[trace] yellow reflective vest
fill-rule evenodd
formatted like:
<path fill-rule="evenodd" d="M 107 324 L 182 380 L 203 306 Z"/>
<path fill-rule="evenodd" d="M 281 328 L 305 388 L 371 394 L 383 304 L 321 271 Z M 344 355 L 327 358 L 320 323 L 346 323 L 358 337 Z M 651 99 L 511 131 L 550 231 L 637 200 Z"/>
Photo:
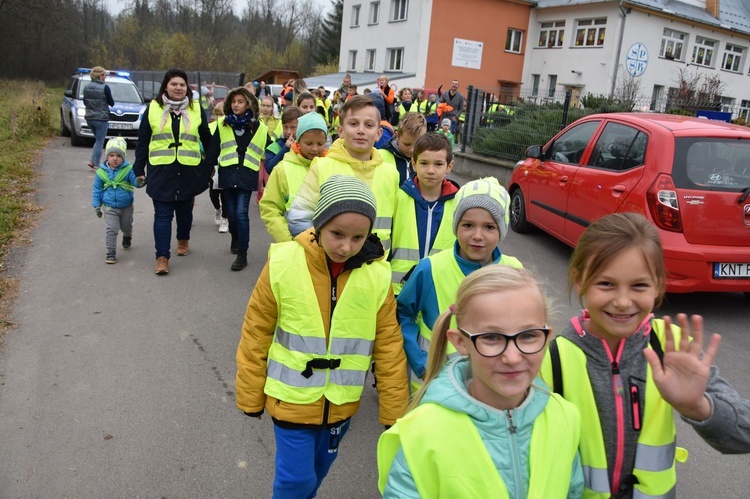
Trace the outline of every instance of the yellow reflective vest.
<path fill-rule="evenodd" d="M 283 161 L 283 168 L 281 170 L 285 177 L 288 189 L 287 198 L 285 204 L 285 211 L 284 216 L 287 216 L 288 213 L 293 201 L 303 182 L 309 170 L 309 159 L 307 166 L 287 158 L 291 155 L 289 152 L 285 154 Z M 299 158 L 300 156 L 292 151 L 289 151 Z"/>
<path fill-rule="evenodd" d="M 420 254 L 417 230 L 416 201 L 407 193 L 399 189 L 396 200 L 396 215 L 393 222 L 391 257 L 392 282 L 394 294 L 398 294 L 403 287 L 402 280 L 411 269 L 423 258 L 452 248 L 456 239 L 452 229 L 453 214 L 455 210 L 455 199 L 451 198 L 443 203 L 443 215 L 434 242 L 429 240 L 432 229 L 431 225 L 432 219 L 431 210 L 429 210 L 426 232 L 425 250 L 429 249 L 429 254 Z"/>
<path fill-rule="evenodd" d="M 279 314 L 272 344 L 268 353 L 267 376 L 264 392 L 269 396 L 294 404 L 312 404 L 323 396 L 334 404 L 340 405 L 358 401 L 362 393 L 374 346 L 376 330 L 377 314 L 389 291 L 390 274 L 387 263 L 380 260 L 353 270 L 333 310 L 328 341 L 317 301 L 313 282 L 307 266 L 304 247 L 295 241 L 271 244 L 269 252 L 269 275 L 272 292 L 279 308 Z"/>
<path fill-rule="evenodd" d="M 675 494 L 676 479 L 675 460 L 685 461 L 687 451 L 677 448 L 675 442 L 675 427 L 672 408 L 661 396 L 653 381 L 651 366 L 647 367 L 646 388 L 642 428 L 638 439 L 633 472 L 639 483 L 634 486 L 633 497 L 637 499 L 646 498 L 673 498 Z M 564 384 L 564 398 L 577 406 L 580 412 L 582 424 L 586 431 L 582 432 L 580 451 L 585 481 L 584 498 L 609 498 L 612 492 L 609 480 L 606 452 L 599 415 L 587 370 L 587 359 L 585 353 L 566 337 L 559 337 L 554 340 L 558 347 L 562 380 L 575 380 Z M 552 363 L 549 352 L 545 356 L 540 376 L 553 389 Z M 652 327 L 662 345 L 665 340 L 663 320 L 653 319 Z M 679 344 L 681 335 L 677 328 L 673 328 L 675 344 Z M 624 394 L 628 402 L 630 394 Z"/>
<path fill-rule="evenodd" d="M 180 119 L 179 129 L 180 133 L 179 142 L 175 139 L 172 129 L 172 118 L 168 116 L 163 130 L 161 126 L 164 109 L 157 101 L 152 101 L 149 107 L 148 118 L 152 131 L 152 135 L 149 144 L 149 163 L 154 166 L 171 164 L 176 161 L 183 166 L 198 166 L 201 162 L 201 145 L 198 132 L 202 117 L 200 106 L 194 101 L 192 105 L 187 108 L 190 130 L 185 130 L 185 119 Z"/>
<path fill-rule="evenodd" d="M 218 159 L 218 163 L 219 167 L 224 167 L 237 165 L 239 156 L 237 149 L 237 144 L 235 135 L 231 126 L 223 126 L 224 117 L 221 117 L 218 127 L 220 138 L 220 151 Z M 243 166 L 255 171 L 258 171 L 264 152 L 267 139 L 267 128 L 265 124 L 260 122 L 257 130 L 246 150 L 243 161 Z"/>
<path fill-rule="evenodd" d="M 425 498 L 468 499 L 481 498 L 506 499 L 510 497 L 505 485 L 477 429 L 467 414 L 454 411 L 432 403 L 425 403 L 398 420 L 394 426 L 381 435 L 378 445 L 379 490 L 384 492 L 389 470 L 399 447 L 401 447 L 420 496 Z M 558 395 L 552 394 L 543 412 L 535 419 L 529 445 L 528 498 L 566 498 L 571 481 L 572 469 L 580 434 L 580 427 L 574 428 L 580 420 L 577 410 Z"/>

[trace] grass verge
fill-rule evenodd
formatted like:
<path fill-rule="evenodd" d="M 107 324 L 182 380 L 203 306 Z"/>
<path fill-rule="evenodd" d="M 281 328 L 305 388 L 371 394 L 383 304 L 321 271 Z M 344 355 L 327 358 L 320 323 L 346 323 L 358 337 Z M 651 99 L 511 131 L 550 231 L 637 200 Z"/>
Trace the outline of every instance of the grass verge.
<path fill-rule="evenodd" d="M 0 80 L 0 165 L 0 340 L 5 331 L 13 326 L 10 316 L 10 309 L 18 289 L 18 281 L 6 275 L 6 258 L 12 246 L 29 242 L 28 234 L 41 210 L 35 203 L 33 198 L 38 158 L 48 139 L 54 132 L 55 103 L 59 103 L 59 91 L 48 90 L 42 82 Z"/>

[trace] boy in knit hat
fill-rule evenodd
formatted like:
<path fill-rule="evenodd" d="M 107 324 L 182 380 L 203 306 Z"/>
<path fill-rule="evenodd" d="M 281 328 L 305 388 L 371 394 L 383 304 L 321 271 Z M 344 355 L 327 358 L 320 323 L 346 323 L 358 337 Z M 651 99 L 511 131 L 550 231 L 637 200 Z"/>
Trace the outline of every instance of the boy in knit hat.
<path fill-rule="evenodd" d="M 323 117 L 317 113 L 308 113 L 297 120 L 296 138 L 281 162 L 276 165 L 269 178 L 262 198 L 259 204 L 260 208 L 260 215 L 269 233 L 276 242 L 291 241 L 293 237 L 289 231 L 285 216 L 310 167 L 312 160 L 317 157 L 325 156 L 328 126 Z"/>
<path fill-rule="evenodd" d="M 117 137 L 109 140 L 106 144 L 105 153 L 106 161 L 97 169 L 93 184 L 92 203 L 98 218 L 104 216 L 106 224 L 106 264 L 116 264 L 116 249 L 118 232 L 123 231 L 122 248 L 127 249 L 131 248 L 133 218 L 134 186 L 138 185 L 131 165 L 126 159 L 127 144 L 125 139 Z"/>
<path fill-rule="evenodd" d="M 414 267 L 398 297 L 398 316 L 404 338 L 404 345 L 411 372 L 412 389 L 418 388 L 424 375 L 432 328 L 437 317 L 453 303 L 458 288 L 463 278 L 479 268 L 491 264 L 509 265 L 516 268 L 522 268 L 521 262 L 516 258 L 503 254 L 500 249 L 500 243 L 507 233 L 509 224 L 509 195 L 494 177 L 489 177 L 468 182 L 455 195 L 455 210 L 453 216 L 453 232 L 457 239 L 452 250 L 446 250 L 423 259 Z M 455 354 L 455 349 L 449 345 L 447 354 Z"/>
<path fill-rule="evenodd" d="M 365 182 L 372 190 L 377 201 L 377 215 L 373 231 L 381 240 L 387 253 L 390 247 L 390 236 L 393 212 L 399 183 L 398 173 L 392 165 L 384 162 L 379 152 L 373 146 L 381 135 L 380 114 L 370 98 L 362 96 L 356 96 L 348 99 L 343 108 L 339 133 L 342 138 L 332 144 L 325 157 L 314 160 L 289 210 L 287 217 L 290 232 L 294 236 L 308 229 L 312 223 L 312 215 L 317 205 L 321 184 L 335 173 L 352 175 Z"/>
<path fill-rule="evenodd" d="M 333 175 L 320 187 L 320 199 L 313 216 L 313 227 L 298 235 L 295 240 L 271 245 L 267 262 L 249 300 L 237 354 L 237 374 L 236 379 L 237 407 L 249 416 L 260 418 L 264 411 L 273 419 L 276 445 L 273 497 L 313 497 L 337 456 L 340 443 L 358 409 L 370 362 L 375 361 L 380 404 L 379 423 L 389 426 L 404 414 L 408 401 L 406 364 L 400 330 L 395 316 L 396 306 L 390 286 L 390 269 L 384 258 L 384 249 L 370 231 L 376 218 L 376 199 L 365 183 L 352 176 Z"/>
<path fill-rule="evenodd" d="M 454 136 L 450 130 L 451 124 L 451 120 L 447 118 L 442 120 L 440 129 L 437 132 L 445 136 L 448 140 L 452 149 L 455 145 L 455 141 Z"/>

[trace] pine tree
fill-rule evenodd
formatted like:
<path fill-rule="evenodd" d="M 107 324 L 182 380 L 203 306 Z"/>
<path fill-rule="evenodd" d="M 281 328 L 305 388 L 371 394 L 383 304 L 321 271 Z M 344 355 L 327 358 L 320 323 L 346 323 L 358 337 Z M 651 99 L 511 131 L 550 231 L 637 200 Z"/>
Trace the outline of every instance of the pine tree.
<path fill-rule="evenodd" d="M 315 56 L 316 62 L 320 64 L 330 64 L 338 61 L 340 47 L 343 12 L 343 0 L 331 0 L 333 8 L 327 15 L 325 20 L 321 28 L 321 35 L 318 40 L 318 49 Z"/>

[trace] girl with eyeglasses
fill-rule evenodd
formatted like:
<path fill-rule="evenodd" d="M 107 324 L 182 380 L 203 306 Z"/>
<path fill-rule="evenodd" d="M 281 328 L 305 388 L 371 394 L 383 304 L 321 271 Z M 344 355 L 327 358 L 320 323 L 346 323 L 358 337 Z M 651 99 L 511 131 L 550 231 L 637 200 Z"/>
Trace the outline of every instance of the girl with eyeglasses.
<path fill-rule="evenodd" d="M 490 265 L 472 273 L 464 279 L 458 290 L 455 304 L 441 314 L 434 326 L 424 385 L 415 395 L 406 416 L 381 436 L 378 446 L 379 487 L 385 498 L 447 497 L 456 498 L 496 497 L 515 498 L 537 497 L 551 498 L 580 497 L 583 491 L 583 474 L 577 451 L 580 434 L 579 412 L 573 405 L 554 393 L 537 377 L 550 335 L 547 302 L 540 283 L 527 271 L 502 265 Z M 448 342 L 461 354 L 446 363 L 445 353 Z"/>

